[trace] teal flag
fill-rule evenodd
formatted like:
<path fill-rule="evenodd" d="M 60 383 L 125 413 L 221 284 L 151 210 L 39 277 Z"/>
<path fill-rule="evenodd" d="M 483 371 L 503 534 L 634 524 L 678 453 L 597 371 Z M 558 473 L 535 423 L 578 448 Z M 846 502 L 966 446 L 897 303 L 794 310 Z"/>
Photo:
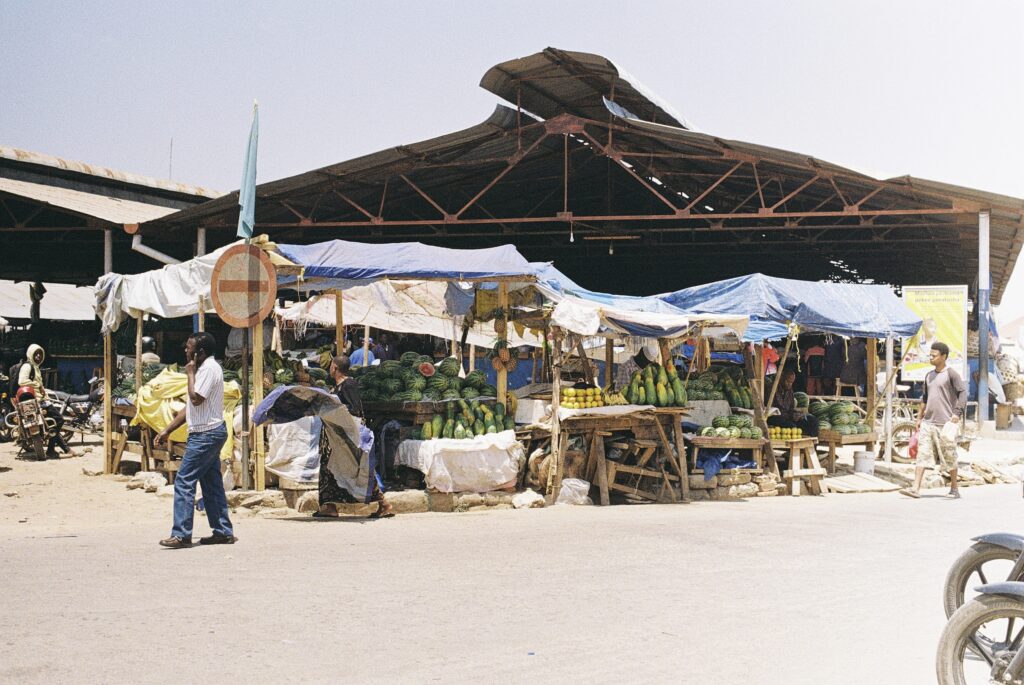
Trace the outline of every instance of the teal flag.
<path fill-rule="evenodd" d="M 247 240 L 251 239 L 255 223 L 256 177 L 258 137 L 258 104 L 254 102 L 251 129 L 245 159 L 242 179 L 239 191 L 239 202 L 240 210 L 237 231 L 236 235 Z"/>

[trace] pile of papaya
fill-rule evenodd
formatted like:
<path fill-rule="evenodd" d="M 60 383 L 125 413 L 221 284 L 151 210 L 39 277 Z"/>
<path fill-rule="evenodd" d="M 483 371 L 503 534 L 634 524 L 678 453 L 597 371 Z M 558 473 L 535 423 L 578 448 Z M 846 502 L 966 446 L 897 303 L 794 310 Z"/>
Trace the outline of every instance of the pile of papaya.
<path fill-rule="evenodd" d="M 664 367 L 656 363 L 651 363 L 641 371 L 634 372 L 629 384 L 623 392 L 629 404 L 651 405 L 662 407 L 683 407 L 687 405 L 688 399 L 686 390 L 674 366 Z"/>
<path fill-rule="evenodd" d="M 506 411 L 505 403 L 496 402 L 493 408 L 476 399 L 470 400 L 460 399 L 446 402 L 445 412 L 434 415 L 431 420 L 423 424 L 416 439 L 426 440 L 443 438 L 450 439 L 470 439 L 481 435 L 515 429 L 514 417 Z"/>

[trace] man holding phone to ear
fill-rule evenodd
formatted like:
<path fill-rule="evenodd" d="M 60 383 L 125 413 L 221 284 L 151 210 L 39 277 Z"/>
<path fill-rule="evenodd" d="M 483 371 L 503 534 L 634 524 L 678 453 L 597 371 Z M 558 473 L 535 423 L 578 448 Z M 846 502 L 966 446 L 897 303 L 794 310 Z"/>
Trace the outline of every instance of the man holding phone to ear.
<path fill-rule="evenodd" d="M 185 406 L 172 421 L 154 440 L 157 445 L 165 443 L 170 435 L 187 421 L 188 435 L 185 452 L 174 482 L 173 525 L 170 537 L 159 542 L 161 546 L 178 549 L 191 546 L 196 490 L 197 483 L 202 486 L 206 512 L 213 534 L 200 540 L 200 544 L 231 544 L 235 542 L 220 467 L 220 452 L 228 436 L 223 416 L 223 371 L 215 359 L 216 340 L 208 332 L 197 332 L 188 339 L 186 346 L 188 393 Z"/>

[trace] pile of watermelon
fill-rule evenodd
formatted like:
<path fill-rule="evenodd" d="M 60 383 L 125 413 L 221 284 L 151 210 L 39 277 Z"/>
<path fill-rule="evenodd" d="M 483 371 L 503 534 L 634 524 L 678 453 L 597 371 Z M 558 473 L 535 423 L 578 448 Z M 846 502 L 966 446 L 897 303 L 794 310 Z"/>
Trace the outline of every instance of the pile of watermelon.
<path fill-rule="evenodd" d="M 430 357 L 407 351 L 397 360 L 388 360 L 375 367 L 363 367 L 354 371 L 353 376 L 357 379 L 363 402 L 387 401 L 404 402 L 467 400 L 483 397 L 494 398 L 497 394 L 496 387 L 488 384 L 484 373 L 478 370 L 471 372 L 464 378 L 460 378 L 461 364 L 457 359 L 450 357 L 443 360 L 435 366 Z"/>
<path fill-rule="evenodd" d="M 760 439 L 764 436 L 761 428 L 753 425 L 753 419 L 748 415 L 730 415 L 715 417 L 712 421 L 712 425 L 703 427 L 699 434 L 703 437 L 738 438 L 749 439 Z"/>
<path fill-rule="evenodd" d="M 864 423 L 861 415 L 857 413 L 854 403 L 846 401 L 839 401 L 831 403 L 816 399 L 808 403 L 808 411 L 819 419 L 819 431 L 833 431 L 842 435 L 858 435 L 870 433 L 870 427 Z"/>

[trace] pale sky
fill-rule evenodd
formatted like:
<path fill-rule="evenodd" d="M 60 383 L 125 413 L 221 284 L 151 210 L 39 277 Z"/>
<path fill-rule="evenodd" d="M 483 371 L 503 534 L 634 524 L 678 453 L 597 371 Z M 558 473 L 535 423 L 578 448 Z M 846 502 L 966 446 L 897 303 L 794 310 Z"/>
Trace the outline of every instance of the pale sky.
<path fill-rule="evenodd" d="M 173 179 L 226 191 L 238 188 L 252 101 L 260 101 L 259 183 L 280 178 L 399 144 L 414 142 L 480 123 L 498 100 L 476 84 L 490 65 L 551 47 L 602 54 L 623 67 L 706 133 L 801 152 L 883 177 L 908 174 L 1024 198 L 1024 39 L 1024 3 L 1019 0 L 946 1 L 936 0 L 625 2 L 261 2 L 159 3 L 113 0 L 92 3 L 0 0 L 0 143 L 163 179 L 169 175 L 169 149 L 173 137 Z M 1008 308 L 1024 316 L 1024 269 L 1017 268 L 1011 286 Z"/>

